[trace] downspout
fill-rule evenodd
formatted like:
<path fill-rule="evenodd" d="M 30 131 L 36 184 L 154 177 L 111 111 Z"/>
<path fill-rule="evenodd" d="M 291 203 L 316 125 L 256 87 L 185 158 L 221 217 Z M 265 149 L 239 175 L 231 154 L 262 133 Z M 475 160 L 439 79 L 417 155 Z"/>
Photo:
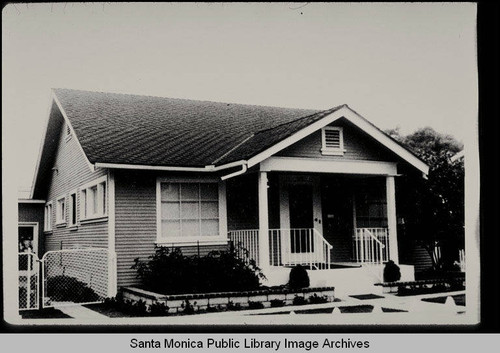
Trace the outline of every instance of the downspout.
<path fill-rule="evenodd" d="M 221 177 L 221 180 L 226 180 L 233 177 L 238 176 L 245 173 L 246 172 L 248 168 L 247 166 L 247 162 L 243 162 L 245 163 L 241 165 L 242 169 L 235 172 L 225 175 Z"/>

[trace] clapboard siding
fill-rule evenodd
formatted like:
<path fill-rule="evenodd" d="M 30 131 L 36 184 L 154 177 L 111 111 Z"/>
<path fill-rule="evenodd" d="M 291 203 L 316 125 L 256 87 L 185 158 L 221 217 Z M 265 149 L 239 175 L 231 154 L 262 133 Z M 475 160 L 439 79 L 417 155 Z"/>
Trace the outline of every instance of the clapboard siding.
<path fill-rule="evenodd" d="M 74 135 L 67 139 L 65 135 L 65 124 L 62 122 L 62 128 L 58 140 L 58 146 L 56 150 L 56 155 L 51 176 L 46 200 L 53 203 L 51 219 L 52 217 L 53 231 L 50 233 L 45 233 L 45 251 L 79 247 L 107 247 L 108 241 L 108 225 L 107 218 L 96 223 L 90 223 L 84 224 L 80 223 L 80 198 L 79 187 L 85 184 L 108 174 L 106 169 L 97 169 L 92 173 Z M 69 194 L 77 188 L 77 214 L 78 226 L 74 229 L 68 228 L 69 218 L 69 212 L 66 212 L 66 225 L 62 226 L 55 225 L 56 200 L 63 195 L 67 198 L 66 205 L 68 211 Z"/>
<path fill-rule="evenodd" d="M 341 119 L 328 126 L 343 127 L 343 138 L 345 153 L 341 156 L 324 155 L 321 153 L 322 143 L 321 131 L 317 131 L 278 153 L 277 156 L 318 158 L 336 160 L 360 160 L 383 161 L 395 161 L 396 159 L 393 154 L 376 142 L 372 138 L 355 127 L 345 119 Z"/>
<path fill-rule="evenodd" d="M 163 176 L 167 174 L 158 174 L 147 172 L 115 171 L 115 247 L 117 255 L 117 287 L 141 284 L 136 271 L 130 267 L 134 264 L 134 259 L 138 258 L 142 261 L 146 261 L 154 253 L 156 238 L 156 176 Z M 213 250 L 226 250 L 228 245 L 208 246 L 199 245 L 199 254 L 202 256 Z M 183 255 L 198 255 L 198 246 L 182 246 L 181 250 Z"/>

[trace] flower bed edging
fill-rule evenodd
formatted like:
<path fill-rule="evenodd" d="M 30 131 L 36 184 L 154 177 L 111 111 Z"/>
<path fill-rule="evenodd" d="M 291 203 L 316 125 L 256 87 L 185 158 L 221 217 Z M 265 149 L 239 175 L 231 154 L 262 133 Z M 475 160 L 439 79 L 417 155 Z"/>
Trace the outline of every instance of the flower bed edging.
<path fill-rule="evenodd" d="M 140 300 L 144 301 L 149 308 L 154 303 L 161 303 L 165 304 L 170 308 L 169 312 L 176 313 L 182 310 L 185 306 L 187 300 L 197 311 L 207 309 L 209 306 L 224 309 L 231 305 L 237 305 L 242 308 L 248 308 L 250 302 L 261 302 L 265 308 L 270 307 L 272 300 L 283 300 L 285 305 L 291 305 L 295 296 L 303 296 L 306 300 L 315 295 L 320 297 L 325 296 L 328 302 L 332 302 L 335 299 L 334 294 L 334 287 L 325 287 L 305 288 L 296 290 L 286 289 L 270 289 L 239 292 L 228 292 L 178 295 L 165 295 L 156 293 L 133 287 L 125 287 L 121 289 L 124 299 L 136 302 Z"/>

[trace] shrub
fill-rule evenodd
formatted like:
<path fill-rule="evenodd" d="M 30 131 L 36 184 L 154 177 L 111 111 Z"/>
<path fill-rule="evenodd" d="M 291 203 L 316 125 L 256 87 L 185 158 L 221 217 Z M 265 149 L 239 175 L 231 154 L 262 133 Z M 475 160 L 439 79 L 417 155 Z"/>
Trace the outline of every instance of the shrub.
<path fill-rule="evenodd" d="M 192 304 L 186 299 L 184 303 L 181 304 L 181 306 L 183 309 L 182 313 L 186 314 L 191 315 L 189 314 L 194 314 L 194 308 Z"/>
<path fill-rule="evenodd" d="M 238 311 L 242 309 L 240 303 L 236 303 L 236 304 L 231 301 L 230 300 L 227 306 L 227 310 L 230 311 Z"/>
<path fill-rule="evenodd" d="M 306 299 L 302 296 L 298 296 L 296 295 L 293 300 L 293 305 L 303 305 L 307 304 L 307 303 Z"/>
<path fill-rule="evenodd" d="M 327 296 L 318 296 L 315 292 L 313 295 L 308 298 L 309 303 L 312 304 L 318 304 L 327 303 L 328 301 L 328 300 Z"/>
<path fill-rule="evenodd" d="M 285 304 L 286 303 L 282 300 L 278 299 L 274 299 L 270 301 L 270 306 L 273 307 L 283 307 Z"/>
<path fill-rule="evenodd" d="M 305 268 L 301 265 L 297 265 L 291 269 L 289 277 L 289 287 L 293 289 L 297 289 L 309 287 L 310 283 L 309 277 L 307 272 Z"/>
<path fill-rule="evenodd" d="M 262 302 L 253 301 L 249 301 L 248 304 L 249 309 L 260 309 L 264 308 L 264 306 Z"/>
<path fill-rule="evenodd" d="M 169 308 L 165 303 L 159 302 L 154 302 L 150 307 L 150 312 L 151 316 L 164 316 L 168 315 Z"/>
<path fill-rule="evenodd" d="M 76 279 L 76 278 L 64 275 L 58 275 L 60 276 L 49 277 L 47 280 L 47 296 L 50 297 L 51 301 L 71 301 L 77 303 L 91 302 L 100 300 L 100 297 L 89 287 L 84 283 Z"/>
<path fill-rule="evenodd" d="M 145 262 L 135 259 L 135 264 L 131 267 L 137 270 L 138 277 L 142 280 L 143 286 L 149 290 L 165 294 L 178 294 L 212 292 L 238 291 L 253 290 L 259 288 L 260 280 L 265 278 L 253 260 L 248 263 L 236 256 L 234 251 L 223 252 L 219 251 L 212 251 L 208 255 L 200 257 L 196 256 L 184 256 L 178 247 L 171 250 L 164 247 L 157 247 L 149 261 Z"/>
<path fill-rule="evenodd" d="M 397 265 L 391 260 L 389 260 L 386 264 L 384 268 L 383 275 L 384 282 L 392 282 L 399 281 L 401 277 L 400 269 L 398 265 Z"/>

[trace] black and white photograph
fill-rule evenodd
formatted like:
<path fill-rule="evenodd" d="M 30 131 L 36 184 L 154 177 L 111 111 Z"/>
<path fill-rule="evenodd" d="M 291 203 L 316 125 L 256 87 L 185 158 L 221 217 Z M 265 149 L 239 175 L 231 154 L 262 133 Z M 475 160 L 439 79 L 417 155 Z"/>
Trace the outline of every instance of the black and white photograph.
<path fill-rule="evenodd" d="M 7 4 L 2 11 L 3 233 L 4 320 L 19 327 L 94 325 L 120 327 L 164 326 L 329 327 L 404 325 L 462 327 L 480 323 L 478 80 L 475 3 L 82 3 Z M 291 340 L 283 341 L 280 349 L 297 348 Z M 273 342 L 249 348 L 277 348 Z"/>

